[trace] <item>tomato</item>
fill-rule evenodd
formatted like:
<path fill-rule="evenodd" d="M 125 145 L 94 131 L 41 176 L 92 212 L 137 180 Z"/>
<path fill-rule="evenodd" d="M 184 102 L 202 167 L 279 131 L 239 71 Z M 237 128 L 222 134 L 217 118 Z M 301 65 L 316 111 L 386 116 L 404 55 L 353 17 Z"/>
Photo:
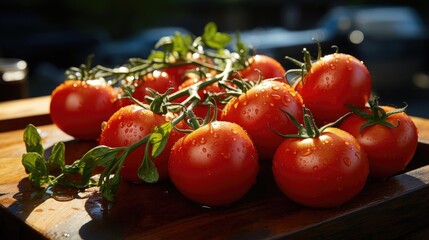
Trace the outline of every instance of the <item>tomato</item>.
<path fill-rule="evenodd" d="M 367 157 L 361 146 L 353 136 L 346 132 L 337 128 L 328 128 L 317 137 L 311 138 L 287 138 L 278 148 L 274 156 L 272 169 L 275 180 L 281 191 L 290 199 L 302 205 L 311 207 L 322 208 L 327 208 L 341 205 L 349 201 L 362 190 L 366 182 L 369 170 Z"/>
<path fill-rule="evenodd" d="M 355 114 L 350 115 L 342 121 L 339 127 L 344 130 L 352 134 L 360 143 L 368 156 L 370 169 L 370 176 L 374 178 L 386 178 L 398 173 L 406 167 L 411 160 L 416 150 L 418 142 L 418 134 L 416 126 L 408 115 L 402 111 L 389 116 L 384 120 L 396 127 L 389 127 L 379 123 L 360 129 L 368 120 L 361 117 Z M 391 112 L 398 109 L 387 106 L 380 106 L 387 113 Z M 364 112 L 373 114 L 372 109 L 366 108 Z"/>
<path fill-rule="evenodd" d="M 148 102 L 145 100 L 145 96 L 150 96 L 149 92 L 145 89 L 150 88 L 162 94 L 166 92 L 169 88 L 173 88 L 173 91 L 176 91 L 178 86 L 177 82 L 172 80 L 169 76 L 167 72 L 155 70 L 155 71 L 146 75 L 141 79 L 136 82 L 137 86 L 133 94 L 133 98 L 134 97 L 140 101 L 144 102 Z"/>
<path fill-rule="evenodd" d="M 273 78 L 278 78 L 279 81 L 285 81 L 285 76 L 286 72 L 284 68 L 278 61 L 273 58 L 266 55 L 255 55 L 250 59 L 251 63 L 248 67 L 240 71 L 239 72 L 243 79 L 247 79 L 254 82 L 258 81 L 261 73 L 264 79 Z M 259 70 L 260 72 L 256 71 Z"/>
<path fill-rule="evenodd" d="M 260 84 L 255 86 L 245 93 L 236 98 L 231 99 L 225 106 L 222 112 L 220 119 L 224 121 L 229 121 L 237 123 L 245 129 L 252 139 L 258 151 L 260 160 L 267 160 L 272 158 L 277 147 L 284 139 L 277 135 L 274 131 L 284 134 L 297 132 L 294 124 L 284 112 L 288 112 L 297 119 L 303 119 L 303 101 L 300 95 L 295 91 L 285 82 L 273 81 L 262 81 Z"/>
<path fill-rule="evenodd" d="M 166 122 L 166 117 L 156 114 L 137 105 L 127 105 L 114 113 L 106 123 L 102 131 L 99 144 L 111 147 L 119 147 L 128 146 L 138 141 L 149 134 L 150 134 L 154 127 L 159 126 Z M 121 170 L 121 175 L 124 180 L 131 182 L 139 183 L 144 181 L 138 177 L 137 172 L 143 158 L 146 144 L 143 144 L 128 155 Z M 159 175 L 159 181 L 168 178 L 168 162 L 169 151 L 173 143 L 179 138 L 176 132 L 173 132 L 169 139 L 169 143 L 161 154 L 153 160 Z"/>
<path fill-rule="evenodd" d="M 168 165 L 169 173 L 172 182 L 183 195 L 192 200 L 201 204 L 212 206 L 220 206 L 232 204 L 242 198 L 248 191 L 254 183 L 259 169 L 258 156 L 255 148 L 251 140 L 244 130 L 239 125 L 228 122 L 215 121 L 201 127 L 180 139 L 175 143 L 171 151 Z"/>
<path fill-rule="evenodd" d="M 55 88 L 51 94 L 50 111 L 50 115 L 53 122 L 64 132 L 76 138 L 83 139 L 97 139 L 100 135 L 102 122 L 107 120 L 113 114 L 116 109 L 114 103 L 117 97 L 117 92 L 103 80 L 90 80 L 86 81 L 74 80 L 68 80 Z"/>
<path fill-rule="evenodd" d="M 311 111 L 315 119 L 319 126 L 332 122 L 350 111 L 345 104 L 353 105 L 358 108 L 364 107 L 370 97 L 371 91 L 371 79 L 369 71 L 363 63 L 351 55 L 340 53 L 333 53 L 325 56 L 315 62 L 302 80 L 295 84 L 295 89 L 299 92 L 303 99 L 305 104 Z"/>

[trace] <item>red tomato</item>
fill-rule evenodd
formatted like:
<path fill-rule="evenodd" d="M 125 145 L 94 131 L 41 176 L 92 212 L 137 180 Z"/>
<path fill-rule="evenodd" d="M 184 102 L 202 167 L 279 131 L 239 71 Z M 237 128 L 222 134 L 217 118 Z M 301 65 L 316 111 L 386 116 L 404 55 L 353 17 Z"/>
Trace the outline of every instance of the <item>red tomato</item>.
<path fill-rule="evenodd" d="M 174 145 L 171 151 L 168 165 L 170 177 L 173 183 L 182 194 L 193 201 L 206 205 L 213 206 L 227 205 L 239 200 L 245 195 L 254 183 L 259 169 L 258 158 L 257 153 L 250 138 L 246 133 L 239 125 L 228 122 L 219 122 L 215 121 L 197 129 L 188 135 L 178 140 Z"/>
<path fill-rule="evenodd" d="M 162 94 L 166 92 L 169 88 L 173 88 L 173 91 L 176 91 L 178 86 L 177 82 L 172 80 L 169 76 L 167 72 L 155 70 L 155 71 L 144 76 L 143 79 L 139 80 L 136 82 L 137 86 L 133 94 L 133 98 L 134 97 L 140 101 L 145 102 L 147 102 L 144 97 L 150 95 L 146 89 L 150 88 Z"/>
<path fill-rule="evenodd" d="M 53 122 L 64 132 L 76 138 L 83 139 L 97 139 L 100 135 L 102 122 L 107 120 L 116 110 L 114 103 L 117 97 L 117 92 L 103 80 L 90 80 L 86 81 L 74 80 L 68 80 L 56 87 L 51 95 L 50 110 L 50 115 Z"/>
<path fill-rule="evenodd" d="M 355 138 L 345 131 L 335 128 L 327 128 L 319 137 L 311 138 L 287 138 L 278 148 L 273 159 L 273 172 L 275 180 L 282 192 L 288 197 L 294 201 L 305 206 L 320 208 L 325 208 L 334 207 L 345 203 L 358 194 L 363 188 L 366 182 L 369 170 L 367 156 Z"/>
<path fill-rule="evenodd" d="M 240 71 L 240 74 L 243 79 L 247 79 L 254 82 L 258 81 L 261 73 L 264 79 L 273 78 L 279 78 L 279 81 L 285 81 L 285 76 L 286 72 L 283 66 L 275 59 L 265 55 L 255 55 L 249 60 L 252 62 L 250 66 Z M 256 71 L 259 70 L 260 72 Z"/>
<path fill-rule="evenodd" d="M 417 148 L 418 140 L 417 128 L 409 116 L 405 112 L 388 115 L 386 121 L 397 127 L 393 128 L 388 127 L 381 124 L 377 124 L 363 128 L 361 133 L 360 128 L 367 120 L 355 114 L 350 115 L 342 121 L 339 127 L 344 130 L 352 134 L 360 143 L 368 156 L 370 171 L 370 176 L 376 178 L 384 178 L 396 174 L 405 168 L 411 160 Z M 396 109 L 392 107 L 384 106 L 380 107 L 387 113 Z M 367 108 L 365 112 L 373 114 L 371 110 Z"/>
<path fill-rule="evenodd" d="M 303 119 L 303 101 L 300 95 L 293 90 L 287 83 L 276 81 L 262 81 L 262 82 L 237 98 L 231 99 L 225 106 L 222 112 L 220 119 L 224 121 L 228 121 L 237 123 L 245 129 L 252 139 L 258 151 L 260 160 L 266 160 L 271 159 L 277 147 L 284 139 L 276 134 L 274 131 L 284 134 L 292 133 L 296 133 L 296 127 L 286 114 L 283 111 L 289 112 L 296 119 Z"/>
<path fill-rule="evenodd" d="M 128 146 L 136 142 L 151 133 L 152 129 L 156 126 L 160 126 L 167 121 L 165 117 L 154 113 L 139 106 L 135 105 L 128 105 L 118 110 L 106 123 L 101 133 L 100 144 L 112 147 L 117 147 Z M 146 144 L 143 144 L 128 155 L 123 165 L 121 172 L 121 177 L 127 181 L 138 183 L 143 181 L 137 175 L 138 170 L 143 158 Z M 179 137 L 174 130 L 170 137 L 169 142 L 170 143 L 158 157 L 153 160 L 159 175 L 159 181 L 168 178 L 168 162 L 169 151 L 172 145 Z"/>
<path fill-rule="evenodd" d="M 352 105 L 358 108 L 364 107 L 370 97 L 371 91 L 371 80 L 369 71 L 363 63 L 354 57 L 350 55 L 339 53 L 334 53 L 323 57 L 314 63 L 311 68 L 302 80 L 295 84 L 295 88 L 301 95 L 307 108 L 311 110 L 316 121 L 319 126 L 335 121 L 340 117 L 349 112 L 346 104 Z"/>

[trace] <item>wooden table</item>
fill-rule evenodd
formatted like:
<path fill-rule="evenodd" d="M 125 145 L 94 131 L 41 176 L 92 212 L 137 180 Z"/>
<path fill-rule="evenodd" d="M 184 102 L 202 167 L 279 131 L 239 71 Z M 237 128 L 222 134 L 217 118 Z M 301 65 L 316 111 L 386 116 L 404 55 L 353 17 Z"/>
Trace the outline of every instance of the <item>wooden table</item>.
<path fill-rule="evenodd" d="M 74 195 L 69 194 L 59 195 L 54 198 L 31 199 L 36 190 L 31 187 L 21 162 L 21 155 L 26 151 L 22 140 L 23 126 L 35 119 L 44 139 L 44 145 L 47 150 L 57 141 L 64 141 L 66 145 L 66 160 L 72 162 L 97 143 L 89 141 L 77 141 L 60 131 L 56 126 L 51 124 L 48 112 L 49 97 L 0 103 L 0 171 L 0 239 L 198 239 L 257 239 L 278 238 L 301 239 L 367 239 L 371 238 L 392 239 L 403 237 L 418 239 L 428 235 L 429 209 L 429 119 L 413 118 L 419 129 L 419 145 L 415 156 L 408 168 L 403 173 L 383 181 L 369 181 L 362 192 L 350 202 L 341 207 L 330 209 L 313 209 L 302 207 L 288 200 L 276 187 L 268 165 L 262 165 L 258 182 L 242 200 L 231 206 L 222 208 L 210 208 L 198 205 L 184 198 L 168 181 L 152 185 L 147 184 L 135 185 L 121 182 L 115 204 L 109 203 L 102 199 L 94 188 Z M 27 103 L 33 104 L 30 108 Z"/>

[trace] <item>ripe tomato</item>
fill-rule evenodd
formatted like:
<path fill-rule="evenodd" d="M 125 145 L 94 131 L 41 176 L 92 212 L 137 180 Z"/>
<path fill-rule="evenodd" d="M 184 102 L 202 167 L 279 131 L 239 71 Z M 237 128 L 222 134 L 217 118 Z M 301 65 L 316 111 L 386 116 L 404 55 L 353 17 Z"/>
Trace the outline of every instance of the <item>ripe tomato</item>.
<path fill-rule="evenodd" d="M 160 93 L 165 93 L 169 88 L 173 88 L 173 91 L 176 91 L 178 86 L 177 82 L 172 80 L 169 76 L 167 72 L 155 70 L 155 71 L 146 75 L 141 79 L 136 82 L 137 86 L 133 94 L 133 98 L 134 97 L 140 101 L 145 102 L 147 102 L 144 97 L 150 95 L 147 90 L 147 88 L 150 88 Z"/>
<path fill-rule="evenodd" d="M 248 191 L 254 183 L 259 169 L 258 158 L 255 148 L 251 140 L 244 130 L 237 124 L 226 122 L 215 121 L 199 128 L 180 139 L 175 143 L 171 151 L 168 165 L 170 177 L 173 183 L 182 194 L 193 201 L 210 206 L 218 206 L 230 204 L 242 198 Z"/>
<path fill-rule="evenodd" d="M 319 137 L 311 138 L 287 138 L 278 148 L 273 159 L 273 173 L 276 183 L 284 194 L 294 201 L 305 206 L 320 208 L 325 208 L 334 207 L 345 203 L 358 194 L 363 188 L 366 182 L 369 169 L 367 156 L 355 138 L 345 131 L 335 128 L 328 128 L 323 131 Z"/>
<path fill-rule="evenodd" d="M 237 123 L 245 129 L 252 139 L 258 151 L 260 160 L 266 160 L 271 159 L 277 147 L 284 139 L 276 134 L 274 131 L 284 134 L 292 133 L 296 133 L 296 127 L 284 112 L 289 112 L 296 119 L 303 119 L 303 101 L 300 95 L 293 90 L 287 83 L 276 81 L 263 81 L 258 85 L 236 98 L 231 99 L 225 106 L 222 112 L 220 119 L 224 121 L 228 121 Z"/>
<path fill-rule="evenodd" d="M 244 69 L 239 72 L 243 79 L 247 79 L 254 82 L 258 81 L 261 73 L 264 79 L 273 78 L 279 78 L 279 81 L 284 81 L 286 72 L 284 68 L 278 61 L 273 58 L 266 55 L 254 55 L 250 60 L 252 63 L 248 67 Z M 260 72 L 256 71 L 259 70 Z"/>
<path fill-rule="evenodd" d="M 112 115 L 110 119 L 106 123 L 102 131 L 99 144 L 111 147 L 117 147 L 128 146 L 136 142 L 149 134 L 155 126 L 159 126 L 167 121 L 165 117 L 154 113 L 139 106 L 132 104 L 134 105 L 128 105 L 120 109 Z M 146 144 L 143 144 L 128 155 L 121 170 L 121 177 L 127 181 L 138 183 L 143 181 L 137 175 L 138 170 L 143 158 Z M 178 137 L 170 137 L 169 142 L 170 143 L 158 157 L 153 160 L 159 175 L 159 181 L 168 178 L 168 163 L 169 149 Z M 179 133 L 172 133 L 173 135 Z"/>
<path fill-rule="evenodd" d="M 53 122 L 64 132 L 76 138 L 83 139 L 97 139 L 100 135 L 102 122 L 107 120 L 116 110 L 114 103 L 117 96 L 117 92 L 103 80 L 90 80 L 86 81 L 74 80 L 68 80 L 55 88 L 51 95 L 50 110 L 50 115 Z"/>
<path fill-rule="evenodd" d="M 396 127 L 391 128 L 381 124 L 377 124 L 366 127 L 360 130 L 361 126 L 369 121 L 355 114 L 350 115 L 342 121 L 339 127 L 344 130 L 352 134 L 360 143 L 368 156 L 370 169 L 370 176 L 376 178 L 384 178 L 389 177 L 399 172 L 405 168 L 411 160 L 417 148 L 418 140 L 417 128 L 409 116 L 405 112 L 400 112 L 389 116 L 384 120 Z M 387 113 L 397 109 L 387 106 L 379 106 Z M 370 114 L 374 114 L 368 107 L 364 111 Z"/>
<path fill-rule="evenodd" d="M 370 97 L 371 91 L 371 80 L 369 71 L 363 63 L 351 55 L 339 53 L 333 53 L 325 56 L 315 62 L 303 79 L 295 84 L 295 90 L 301 94 L 305 104 L 312 112 L 317 124 L 320 126 L 334 121 L 350 111 L 345 104 L 353 105 L 358 108 L 364 107 Z"/>

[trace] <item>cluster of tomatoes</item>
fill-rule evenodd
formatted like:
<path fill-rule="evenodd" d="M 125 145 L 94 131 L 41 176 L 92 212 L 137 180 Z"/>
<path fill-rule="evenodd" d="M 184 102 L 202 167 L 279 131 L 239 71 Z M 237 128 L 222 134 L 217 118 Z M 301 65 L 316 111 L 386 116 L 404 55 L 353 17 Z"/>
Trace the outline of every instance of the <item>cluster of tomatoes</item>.
<path fill-rule="evenodd" d="M 402 171 L 412 158 L 417 146 L 417 130 L 411 119 L 400 109 L 384 106 L 378 106 L 377 99 L 371 99 L 371 77 L 365 65 L 353 56 L 335 52 L 312 61 L 304 50 L 304 62 L 300 66 L 300 73 L 295 77 L 297 81 L 291 86 L 286 79 L 287 73 L 280 63 L 269 56 L 261 55 L 250 56 L 241 68 L 233 69 L 231 64 L 219 65 L 215 57 L 190 55 L 191 61 L 179 61 L 148 72 L 132 80 L 131 89 L 115 87 L 104 79 L 76 80 L 67 80 L 53 91 L 50 109 L 53 122 L 65 132 L 79 139 L 97 139 L 101 145 L 116 148 L 132 146 L 120 170 L 122 179 L 132 182 L 170 180 L 183 195 L 198 203 L 211 206 L 221 206 L 230 204 L 242 198 L 256 181 L 261 161 L 272 164 L 273 176 L 282 192 L 291 199 L 303 205 L 313 207 L 334 207 L 349 201 L 362 190 L 368 178 L 385 178 Z M 155 173 L 149 169 L 156 167 Z"/>

